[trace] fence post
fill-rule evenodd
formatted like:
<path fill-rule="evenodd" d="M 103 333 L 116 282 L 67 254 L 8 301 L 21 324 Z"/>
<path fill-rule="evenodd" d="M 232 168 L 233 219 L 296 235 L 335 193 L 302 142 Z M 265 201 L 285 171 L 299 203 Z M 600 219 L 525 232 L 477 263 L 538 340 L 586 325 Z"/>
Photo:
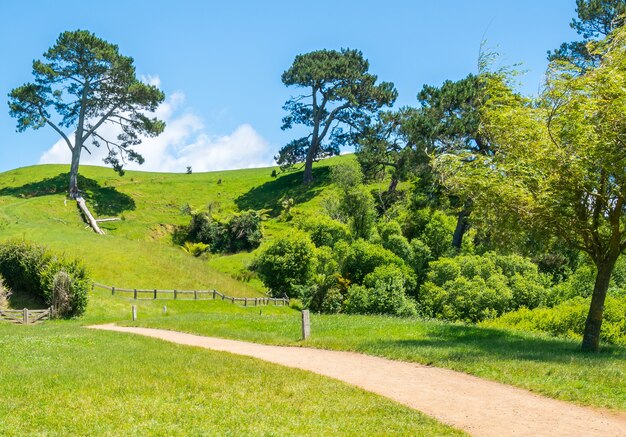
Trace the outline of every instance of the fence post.
<path fill-rule="evenodd" d="M 51 320 L 53 308 L 52 305 L 49 309 L 48 316 L 48 320 Z"/>
<path fill-rule="evenodd" d="M 154 300 L 158 299 L 157 298 L 157 289 L 154 289 Z"/>
<path fill-rule="evenodd" d="M 23 310 L 23 324 L 28 325 L 29 321 L 28 322 L 29 315 L 28 310 L 29 309 L 25 308 Z"/>
<path fill-rule="evenodd" d="M 245 298 L 244 302 L 244 306 L 247 307 L 248 299 L 249 298 Z"/>
<path fill-rule="evenodd" d="M 212 290 L 213 294 L 212 292 L 213 297 L 212 297 L 214 301 L 216 298 L 216 290 Z"/>
<path fill-rule="evenodd" d="M 137 307 L 134 305 L 132 305 L 132 320 L 135 321 L 137 320 Z"/>
<path fill-rule="evenodd" d="M 173 290 L 174 294 L 174 298 L 176 301 L 177 297 L 177 290 L 175 289 Z"/>
<path fill-rule="evenodd" d="M 163 309 L 163 313 L 166 314 L 167 312 L 167 306 L 164 306 Z"/>
<path fill-rule="evenodd" d="M 305 340 L 309 338 L 310 336 L 310 317 L 309 310 L 302 310 L 302 339 Z"/>
<path fill-rule="evenodd" d="M 134 289 L 134 299 L 137 300 L 137 289 Z"/>
<path fill-rule="evenodd" d="M 115 289 L 114 285 L 111 289 L 112 291 L 112 295 L 115 295 Z"/>
<path fill-rule="evenodd" d="M 258 304 L 258 298 L 255 297 L 254 300 L 255 298 L 255 308 Z"/>
<path fill-rule="evenodd" d="M 198 296 L 197 295 L 197 290 L 194 290 L 194 300 L 197 300 Z"/>
<path fill-rule="evenodd" d="M 234 304 L 235 300 L 234 296 L 232 299 L 232 303 Z"/>

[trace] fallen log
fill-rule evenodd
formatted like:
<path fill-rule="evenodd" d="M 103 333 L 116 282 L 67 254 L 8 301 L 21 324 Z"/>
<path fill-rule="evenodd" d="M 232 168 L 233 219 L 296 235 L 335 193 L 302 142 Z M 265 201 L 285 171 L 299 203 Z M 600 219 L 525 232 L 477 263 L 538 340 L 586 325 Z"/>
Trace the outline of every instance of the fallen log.
<path fill-rule="evenodd" d="M 96 219 L 94 220 L 98 223 L 103 222 L 120 221 L 123 219 L 116 217 L 114 218 L 110 218 Z"/>
<path fill-rule="evenodd" d="M 96 220 L 87 208 L 85 200 L 81 196 L 77 196 L 76 199 L 78 205 L 85 217 L 89 224 L 92 228 L 97 234 L 104 235 L 104 232 L 100 228 Z"/>

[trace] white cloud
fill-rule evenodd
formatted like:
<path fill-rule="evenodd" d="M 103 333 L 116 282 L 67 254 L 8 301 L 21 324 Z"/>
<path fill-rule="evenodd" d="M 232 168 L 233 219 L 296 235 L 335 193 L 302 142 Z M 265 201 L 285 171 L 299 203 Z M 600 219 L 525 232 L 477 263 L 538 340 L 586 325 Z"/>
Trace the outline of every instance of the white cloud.
<path fill-rule="evenodd" d="M 173 172 L 184 172 L 187 166 L 191 166 L 194 172 L 266 166 L 272 165 L 272 156 L 267 142 L 248 124 L 242 124 L 231 133 L 226 135 L 217 135 L 207 132 L 201 118 L 192 112 L 184 109 L 185 97 L 182 92 L 175 92 L 156 110 L 155 116 L 166 122 L 166 128 L 162 134 L 154 138 L 146 138 L 134 149 L 145 158 L 144 164 L 128 163 L 124 168 L 148 171 Z M 70 164 L 70 152 L 64 141 L 59 140 L 40 157 L 39 164 L 56 163 Z M 95 148 L 90 146 L 91 155 L 83 151 L 80 164 L 103 165 L 102 159 L 107 155 L 106 147 Z M 103 125 L 99 131 L 104 137 L 115 138 L 118 132 L 115 126 Z M 143 82 L 159 85 L 161 80 L 155 76 L 142 77 Z"/>

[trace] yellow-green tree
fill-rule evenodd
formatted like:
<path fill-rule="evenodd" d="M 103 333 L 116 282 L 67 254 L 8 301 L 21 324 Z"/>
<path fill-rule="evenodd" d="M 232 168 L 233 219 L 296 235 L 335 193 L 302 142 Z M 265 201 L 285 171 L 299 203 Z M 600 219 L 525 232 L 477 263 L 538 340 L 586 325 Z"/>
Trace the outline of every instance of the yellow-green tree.
<path fill-rule="evenodd" d="M 477 155 L 441 155 L 436 164 L 450 190 L 472 194 L 476 214 L 489 223 L 494 234 L 519 228 L 537 235 L 555 237 L 588 254 L 597 267 L 595 284 L 582 342 L 582 350 L 598 351 L 605 300 L 612 272 L 618 258 L 626 248 L 626 29 L 620 27 L 599 47 L 601 62 L 597 68 L 582 71 L 570 63 L 555 60 L 549 67 L 545 89 L 538 99 L 527 99 L 513 92 L 504 75 L 485 75 L 488 99 L 481 113 L 483 133 L 495 147 L 493 156 Z"/>

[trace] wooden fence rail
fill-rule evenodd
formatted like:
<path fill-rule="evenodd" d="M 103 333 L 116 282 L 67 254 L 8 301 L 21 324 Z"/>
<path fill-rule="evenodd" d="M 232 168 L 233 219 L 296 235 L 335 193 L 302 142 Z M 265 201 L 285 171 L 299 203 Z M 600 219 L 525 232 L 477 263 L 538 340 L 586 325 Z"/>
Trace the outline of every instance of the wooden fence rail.
<path fill-rule="evenodd" d="M 245 306 L 278 305 L 285 306 L 289 304 L 289 298 L 274 298 L 256 297 L 252 298 L 242 297 L 232 297 L 215 290 L 170 290 L 148 289 L 126 289 L 92 282 L 92 289 L 95 287 L 111 291 L 111 294 L 122 293 L 131 294 L 134 300 L 178 299 L 193 300 L 214 300 L 219 299 L 229 301 L 233 303 L 240 302 Z"/>
<path fill-rule="evenodd" d="M 28 310 L 30 309 L 16 310 L 0 309 L 0 320 L 4 320 L 16 324 L 24 324 L 26 325 L 39 323 L 44 320 L 50 320 L 52 316 L 52 308 L 41 310 Z"/>

